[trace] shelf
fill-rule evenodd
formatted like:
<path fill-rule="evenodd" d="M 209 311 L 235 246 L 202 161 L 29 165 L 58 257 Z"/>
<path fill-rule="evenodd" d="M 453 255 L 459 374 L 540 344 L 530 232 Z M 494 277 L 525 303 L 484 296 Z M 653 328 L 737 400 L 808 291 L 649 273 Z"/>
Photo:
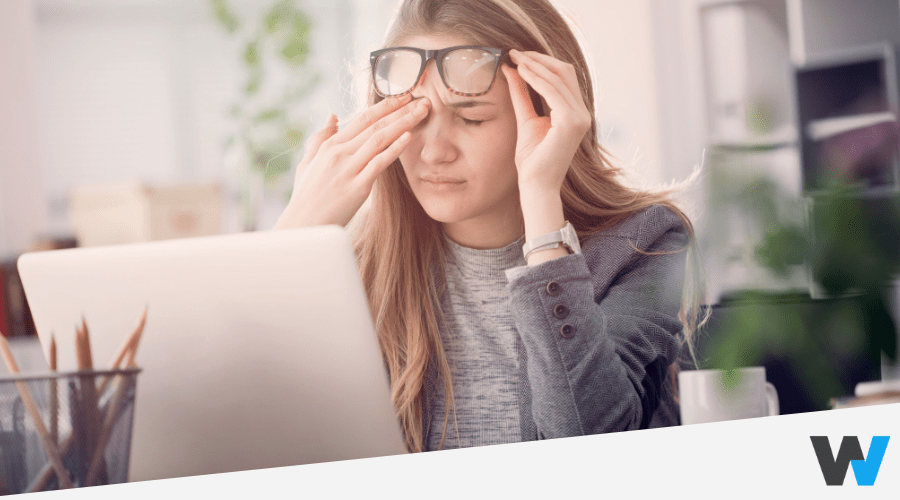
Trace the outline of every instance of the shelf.
<path fill-rule="evenodd" d="M 896 143 L 896 125 L 900 119 L 896 111 L 900 102 L 895 48 L 888 43 L 862 47 L 852 47 L 820 55 L 801 67 L 795 68 L 796 93 L 798 105 L 798 129 L 802 131 L 800 142 L 805 193 L 815 196 L 835 180 L 858 185 L 858 196 L 876 198 L 896 192 L 900 186 L 900 149 Z"/>
<path fill-rule="evenodd" d="M 807 124 L 806 131 L 808 138 L 814 141 L 820 141 L 848 132 L 886 123 L 896 123 L 898 119 L 897 115 L 891 112 L 877 112 L 875 113 L 867 113 L 848 116 L 813 120 Z"/>
<path fill-rule="evenodd" d="M 870 200 L 875 201 L 892 199 L 896 198 L 900 190 L 896 185 L 880 186 L 871 187 L 861 183 L 857 189 L 848 192 L 854 197 L 863 200 Z M 815 189 L 807 189 L 803 195 L 810 199 L 818 199 L 822 197 L 832 197 L 834 193 L 826 188 L 817 188 Z"/>
<path fill-rule="evenodd" d="M 749 135 L 742 137 L 712 136 L 708 142 L 711 147 L 730 150 L 747 150 L 752 151 L 777 149 L 789 147 L 796 147 L 799 143 L 799 135 L 793 126 L 787 125 L 778 128 L 766 134 L 754 135 Z"/>

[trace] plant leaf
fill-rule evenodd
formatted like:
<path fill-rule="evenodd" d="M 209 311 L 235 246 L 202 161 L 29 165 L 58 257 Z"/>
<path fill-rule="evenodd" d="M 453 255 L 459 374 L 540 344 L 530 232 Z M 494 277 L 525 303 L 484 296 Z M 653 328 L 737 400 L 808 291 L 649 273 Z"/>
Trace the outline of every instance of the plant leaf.
<path fill-rule="evenodd" d="M 305 63 L 308 55 L 308 47 L 305 38 L 294 37 L 284 47 L 281 53 L 286 60 L 293 65 L 300 66 Z"/>
<path fill-rule="evenodd" d="M 210 5 L 213 11 L 214 18 L 225 30 L 229 34 L 234 34 L 239 29 L 240 24 L 236 16 L 233 14 L 230 6 L 226 0 L 210 0 Z"/>
<path fill-rule="evenodd" d="M 283 24 L 284 12 L 280 5 L 276 5 L 268 12 L 264 19 L 265 28 L 266 32 L 270 35 L 274 34 L 279 31 Z"/>
<path fill-rule="evenodd" d="M 281 108 L 273 108 L 271 109 L 265 110 L 257 114 L 254 121 L 259 122 L 273 121 L 279 119 L 283 118 L 285 114 L 285 110 Z"/>
<path fill-rule="evenodd" d="M 259 41 L 255 39 L 247 43 L 245 48 L 243 57 L 248 66 L 253 67 L 257 66 L 259 63 Z"/>
<path fill-rule="evenodd" d="M 304 132 L 302 128 L 296 127 L 291 127 L 286 131 L 285 138 L 290 147 L 293 148 L 302 142 L 304 136 Z"/>
<path fill-rule="evenodd" d="M 249 96 L 257 93 L 262 85 L 262 71 L 258 70 L 254 70 L 251 74 L 247 84 L 245 88 L 245 93 Z"/>

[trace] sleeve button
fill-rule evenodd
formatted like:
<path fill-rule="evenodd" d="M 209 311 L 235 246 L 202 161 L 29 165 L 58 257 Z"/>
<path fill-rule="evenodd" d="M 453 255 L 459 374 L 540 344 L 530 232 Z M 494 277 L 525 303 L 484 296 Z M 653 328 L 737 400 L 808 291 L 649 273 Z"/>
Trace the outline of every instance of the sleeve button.
<path fill-rule="evenodd" d="M 563 338 L 569 339 L 573 337 L 575 333 L 575 327 L 570 324 L 566 324 L 562 326 L 560 331 Z"/>
<path fill-rule="evenodd" d="M 554 281 L 552 281 L 547 284 L 546 289 L 547 293 L 552 296 L 557 296 L 561 292 L 561 288 L 559 284 Z"/>
<path fill-rule="evenodd" d="M 559 304 L 554 307 L 553 312 L 554 316 L 559 319 L 565 319 L 569 314 L 569 310 L 564 304 Z"/>

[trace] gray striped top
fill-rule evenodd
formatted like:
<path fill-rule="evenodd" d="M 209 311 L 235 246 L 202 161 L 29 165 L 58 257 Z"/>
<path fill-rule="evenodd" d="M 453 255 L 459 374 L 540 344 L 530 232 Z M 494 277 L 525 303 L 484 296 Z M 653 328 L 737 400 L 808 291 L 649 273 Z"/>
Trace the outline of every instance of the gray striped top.
<path fill-rule="evenodd" d="M 679 358 L 682 325 L 678 318 L 685 275 L 685 248 L 691 242 L 690 232 L 677 213 L 658 205 L 646 209 L 612 227 L 582 238 L 582 254 L 567 255 L 532 266 L 522 265 L 520 241 L 501 250 L 474 251 L 449 244 L 454 263 L 448 277 L 434 268 L 435 283 L 442 292 L 441 307 L 452 327 L 440 327 L 452 354 L 461 435 L 452 434 L 448 447 L 577 436 L 678 424 L 678 408 L 673 398 L 667 367 Z M 434 407 L 441 383 L 432 364 L 424 382 L 423 428 L 429 450 L 443 428 L 443 406 Z M 499 263 L 485 267 L 476 263 L 494 262 L 493 254 Z M 514 401 L 518 412 L 508 406 Z"/>
<path fill-rule="evenodd" d="M 456 421 L 451 413 L 443 449 L 507 443 L 520 441 L 517 356 L 520 340 L 514 324 L 508 299 L 506 269 L 526 265 L 522 250 L 524 235 L 518 240 L 500 249 L 478 250 L 461 246 L 447 238 L 448 250 L 446 269 L 447 294 L 443 294 L 441 308 L 445 319 L 440 332 L 451 370 L 456 408 Z M 438 450 L 444 426 L 446 402 L 442 384 L 437 384 L 431 411 L 432 418 L 427 446 L 428 450 Z"/>

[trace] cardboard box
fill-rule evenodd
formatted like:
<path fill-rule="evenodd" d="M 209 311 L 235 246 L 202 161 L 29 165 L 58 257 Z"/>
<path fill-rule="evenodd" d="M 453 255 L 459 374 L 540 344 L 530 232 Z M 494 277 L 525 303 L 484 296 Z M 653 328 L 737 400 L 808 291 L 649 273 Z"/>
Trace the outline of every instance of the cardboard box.
<path fill-rule="evenodd" d="M 79 246 L 98 246 L 220 234 L 222 230 L 222 194 L 219 185 L 185 185 L 153 187 L 141 184 L 124 184 L 126 185 L 84 186 L 73 190 L 70 203 L 75 231 Z"/>

